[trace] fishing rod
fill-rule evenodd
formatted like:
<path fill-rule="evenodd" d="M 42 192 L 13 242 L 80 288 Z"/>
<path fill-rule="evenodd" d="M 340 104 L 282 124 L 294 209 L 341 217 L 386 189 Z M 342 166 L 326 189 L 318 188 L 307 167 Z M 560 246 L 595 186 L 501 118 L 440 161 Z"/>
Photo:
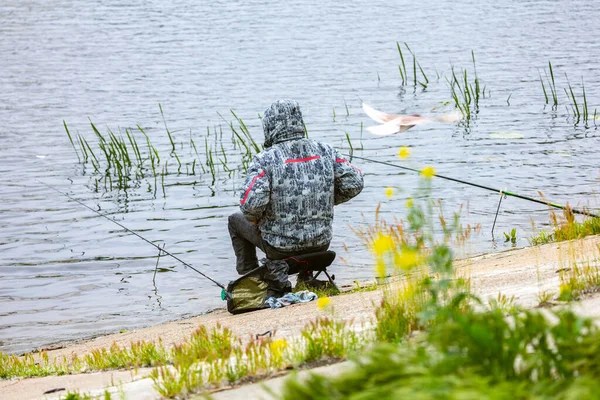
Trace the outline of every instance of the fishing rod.
<path fill-rule="evenodd" d="M 161 252 L 173 258 L 178 261 L 185 266 L 191 269 L 210 281 L 219 287 L 226 293 L 226 289 L 224 285 L 221 284 L 207 275 L 198 270 L 188 263 L 182 260 L 175 255 L 167 251 L 154 243 L 143 237 L 136 232 L 126 227 L 117 221 L 103 214 L 68 194 L 61 191 L 52 186 L 38 180 L 36 181 L 76 202 L 84 207 L 100 216 L 105 218 L 110 221 L 116 224 L 123 229 L 128 232 L 136 236 L 159 250 L 159 256 Z"/>
<path fill-rule="evenodd" d="M 569 207 L 555 203 L 534 198 L 522 195 L 503 189 L 498 189 L 487 186 L 466 181 L 434 173 L 433 175 L 439 178 L 448 180 L 495 192 L 501 195 L 501 201 L 503 196 L 510 196 L 549 206 L 563 210 L 568 210 L 573 213 L 592 217 L 596 218 L 600 218 L 600 216 L 591 212 Z M 351 155 L 344 154 L 344 156 L 371 162 L 419 173 L 422 171 L 412 168 L 403 166 L 388 162 L 382 161 Z M 500 209 L 500 203 L 497 208 Z"/>

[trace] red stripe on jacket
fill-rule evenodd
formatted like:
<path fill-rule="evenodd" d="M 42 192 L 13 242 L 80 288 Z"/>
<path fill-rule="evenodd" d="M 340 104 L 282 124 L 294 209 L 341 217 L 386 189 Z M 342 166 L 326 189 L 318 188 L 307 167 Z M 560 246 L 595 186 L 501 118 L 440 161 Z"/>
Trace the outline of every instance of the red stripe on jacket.
<path fill-rule="evenodd" d="M 358 168 L 353 165 L 346 160 L 342 158 L 336 158 L 336 162 L 341 163 L 346 163 L 351 166 L 351 167 L 355 169 L 360 173 L 362 174 L 362 171 Z"/>
<path fill-rule="evenodd" d="M 321 157 L 318 155 L 317 155 L 309 157 L 296 159 L 286 159 L 285 161 L 286 165 L 288 163 L 293 163 L 310 161 L 313 160 L 318 159 Z"/>
<path fill-rule="evenodd" d="M 257 180 L 265 175 L 265 171 L 263 170 L 260 174 L 254 177 L 251 183 L 248 187 L 243 198 L 240 203 L 242 205 L 246 202 L 247 198 L 249 195 L 252 188 Z"/>

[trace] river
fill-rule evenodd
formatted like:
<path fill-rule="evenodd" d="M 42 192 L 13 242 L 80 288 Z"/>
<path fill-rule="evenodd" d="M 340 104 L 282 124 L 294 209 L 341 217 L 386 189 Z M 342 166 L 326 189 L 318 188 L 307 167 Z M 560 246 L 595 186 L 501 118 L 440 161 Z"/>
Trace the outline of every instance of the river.
<path fill-rule="evenodd" d="M 300 103 L 310 137 L 329 142 L 346 154 L 349 150 L 347 134 L 357 156 L 396 163 L 418 169 L 430 164 L 440 174 L 535 197 L 543 196 L 558 203 L 598 209 L 599 172 L 597 158 L 600 96 L 598 4 L 586 0 L 560 1 L 365 1 L 335 2 L 310 0 L 266 1 L 78 1 L 4 0 L 0 6 L 0 345 L 1 352 L 20 353 L 49 345 L 200 314 L 222 306 L 219 289 L 193 271 L 164 256 L 159 259 L 160 272 L 153 283 L 157 250 L 45 185 L 49 185 L 106 214 L 223 283 L 235 278 L 234 260 L 226 225 L 228 215 L 237 210 L 242 174 L 217 170 L 213 183 L 210 173 L 178 169 L 165 126 L 166 122 L 182 162 L 192 162 L 192 140 L 202 155 L 207 144 L 218 150 L 222 142 L 229 153 L 228 168 L 237 169 L 242 162 L 229 123 L 239 126 L 230 110 L 244 121 L 255 141 L 263 142 L 259 115 L 276 98 L 294 98 Z M 359 197 L 337 208 L 332 247 L 339 255 L 332 269 L 341 284 L 374 277 L 371 256 L 352 229 L 373 224 L 378 203 L 383 220 L 406 217 L 405 200 L 415 194 L 420 180 L 414 173 L 357 159 L 353 162 L 365 173 L 365 189 Z M 480 227 L 480 234 L 459 250 L 459 257 L 508 249 L 502 233 L 517 228 L 517 246 L 526 246 L 532 233 L 549 226 L 547 207 L 513 198 L 503 200 L 492 241 L 491 229 L 500 195 L 454 182 L 432 179 L 432 198 L 442 200 L 447 215 L 463 206 L 462 223 Z M 63 120 L 73 136 L 82 135 L 97 149 L 91 120 L 101 133 L 135 131 L 138 143 L 146 143 L 137 126 L 143 128 L 168 165 L 165 181 L 143 178 L 127 190 L 110 189 L 88 163 L 82 164 L 67 137 Z M 476 73 L 484 92 L 469 123 L 423 125 L 394 136 L 374 137 L 364 129 L 374 123 L 362 112 L 360 99 L 382 111 L 429 115 L 452 110 L 450 84 L 452 69 L 459 74 L 466 69 L 471 83 Z M 589 112 L 587 122 L 574 118 L 569 84 L 582 110 L 584 87 Z M 552 63 L 558 106 L 553 108 L 548 63 Z M 407 82 L 402 85 L 398 42 L 405 59 Z M 411 148 L 411 157 L 402 161 L 396 156 L 401 145 Z M 407 44 L 424 72 L 417 68 L 418 83 L 414 83 L 413 60 Z M 546 104 L 540 75 L 550 98 Z M 394 195 L 386 197 L 386 187 L 393 187 Z"/>

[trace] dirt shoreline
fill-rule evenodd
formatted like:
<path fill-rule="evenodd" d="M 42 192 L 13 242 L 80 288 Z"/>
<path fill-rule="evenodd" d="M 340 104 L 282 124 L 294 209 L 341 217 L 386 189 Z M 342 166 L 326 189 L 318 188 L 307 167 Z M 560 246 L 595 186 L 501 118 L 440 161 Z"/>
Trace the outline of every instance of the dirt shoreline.
<path fill-rule="evenodd" d="M 497 297 L 499 293 L 509 298 L 514 297 L 515 303 L 528 308 L 539 305 L 539 294 L 544 291 L 559 292 L 559 271 L 565 268 L 571 268 L 574 261 L 585 264 L 596 264 L 600 259 L 600 236 L 593 236 L 579 240 L 550 244 L 483 255 L 456 262 L 457 274 L 471 278 L 472 290 L 484 300 Z M 294 305 L 276 310 L 263 310 L 241 315 L 231 315 L 225 310 L 219 310 L 199 316 L 121 333 L 110 334 L 48 351 L 49 359 L 68 357 L 75 353 L 80 357 L 92 350 L 112 345 L 127 346 L 131 343 L 143 340 L 149 342 L 161 340 L 164 346 L 180 343 L 201 324 L 209 328 L 219 325 L 232 329 L 234 334 L 245 340 L 270 330 L 278 338 L 289 338 L 297 335 L 306 324 L 323 312 L 313 303 Z M 84 392 L 102 390 L 106 387 L 127 387 L 127 398 L 161 398 L 153 390 L 145 375 L 149 371 L 145 369 L 137 371 L 112 371 L 74 375 L 24 379 L 0 380 L 0 399 L 54 399 L 60 397 L 60 393 L 44 396 L 43 392 L 53 388 L 62 388 Z M 379 289 L 374 291 L 357 292 L 330 298 L 337 318 L 353 322 L 358 329 L 366 329 L 373 324 L 375 306 L 383 296 L 383 290 Z M 575 311 L 590 317 L 600 317 L 600 296 L 593 294 L 574 304 Z"/>

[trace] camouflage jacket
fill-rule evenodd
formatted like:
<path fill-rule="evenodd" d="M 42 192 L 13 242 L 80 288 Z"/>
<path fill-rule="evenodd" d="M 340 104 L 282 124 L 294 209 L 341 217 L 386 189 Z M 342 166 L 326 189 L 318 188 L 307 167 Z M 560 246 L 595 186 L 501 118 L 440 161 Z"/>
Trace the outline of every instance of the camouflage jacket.
<path fill-rule="evenodd" d="M 289 252 L 323 246 L 330 243 L 332 236 L 333 206 L 349 200 L 359 194 L 363 187 L 363 177 L 361 172 L 342 157 L 337 151 L 327 144 L 305 138 L 304 127 L 298 103 L 291 101 L 281 101 L 273 104 L 265 113 L 263 120 L 265 135 L 265 149 L 255 156 L 250 165 L 240 199 L 240 208 L 248 220 L 258 224 L 263 239 L 271 246 L 282 251 Z"/>

